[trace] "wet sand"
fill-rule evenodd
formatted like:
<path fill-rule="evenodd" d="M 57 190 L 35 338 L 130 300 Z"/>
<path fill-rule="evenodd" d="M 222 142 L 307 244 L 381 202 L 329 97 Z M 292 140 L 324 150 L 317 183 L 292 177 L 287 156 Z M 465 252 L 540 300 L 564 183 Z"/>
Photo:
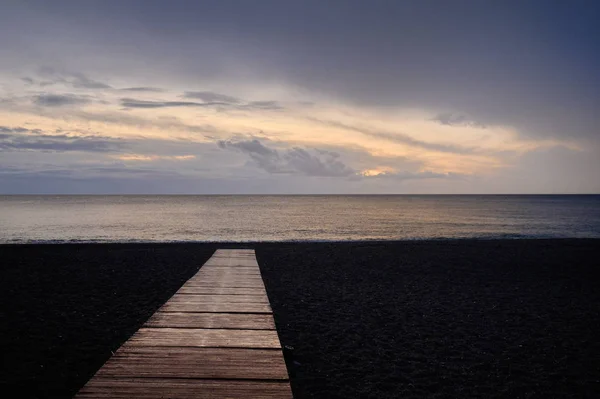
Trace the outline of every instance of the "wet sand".
<path fill-rule="evenodd" d="M 600 240 L 476 240 L 373 243 L 338 243 L 254 244 L 283 346 L 288 345 L 287 361 L 295 398 L 494 397 L 600 397 L 600 266 Z M 203 244 L 81 244 L 73 245 L 0 245 L 0 271 L 2 368 L 0 372 L 1 390 L 17 389 L 21 397 L 71 397 L 126 339 L 208 259 L 214 249 L 225 245 Z"/>

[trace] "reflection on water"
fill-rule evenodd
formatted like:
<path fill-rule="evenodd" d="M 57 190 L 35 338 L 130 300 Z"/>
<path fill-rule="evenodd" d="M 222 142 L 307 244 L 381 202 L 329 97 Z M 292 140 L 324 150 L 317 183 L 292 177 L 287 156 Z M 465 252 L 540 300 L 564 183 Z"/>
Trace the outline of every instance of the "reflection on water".
<path fill-rule="evenodd" d="M 0 242 L 65 241 L 120 242 L 139 241 L 277 241 L 300 240 L 382 240 L 439 238 L 600 237 L 600 196 L 584 196 L 0 196 Z"/>

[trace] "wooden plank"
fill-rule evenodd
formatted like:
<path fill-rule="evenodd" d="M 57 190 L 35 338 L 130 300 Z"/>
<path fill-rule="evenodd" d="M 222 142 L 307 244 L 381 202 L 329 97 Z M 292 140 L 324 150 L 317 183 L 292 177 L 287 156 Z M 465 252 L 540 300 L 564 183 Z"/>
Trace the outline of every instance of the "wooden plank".
<path fill-rule="evenodd" d="M 224 329 L 201 329 L 179 328 L 141 328 L 138 332 L 131 337 L 127 344 L 134 346 L 167 346 L 190 347 L 219 347 L 242 348 L 281 348 L 277 332 L 272 330 L 246 330 Z"/>
<path fill-rule="evenodd" d="M 213 267 L 206 269 L 202 269 L 197 276 L 200 275 L 217 274 L 221 275 L 226 274 L 230 274 L 242 276 L 256 276 L 260 277 L 261 275 L 259 271 L 255 268 L 240 268 L 238 269 L 230 267 L 227 267 Z"/>
<path fill-rule="evenodd" d="M 203 266 L 200 270 L 204 272 L 208 271 L 215 272 L 228 272 L 226 271 L 235 272 L 241 274 L 255 274 L 260 275 L 260 270 L 255 266 L 241 266 L 237 267 L 227 266 L 211 265 L 213 266 Z"/>
<path fill-rule="evenodd" d="M 231 260 L 225 261 L 221 261 L 215 260 L 217 261 L 210 261 L 205 265 L 208 266 L 213 267 L 236 268 L 240 267 L 238 268 L 258 267 L 257 263 L 254 261 L 235 261 L 235 262 Z"/>
<path fill-rule="evenodd" d="M 206 284 L 211 283 L 242 283 L 253 284 L 261 286 L 265 286 L 261 278 L 250 277 L 230 276 L 199 276 L 190 281 L 189 279 L 188 283 L 202 283 Z"/>
<path fill-rule="evenodd" d="M 239 288 L 262 289 L 265 285 L 261 282 L 246 281 L 236 280 L 230 280 L 218 281 L 210 280 L 208 281 L 195 281 L 189 282 L 184 285 L 186 287 L 203 287 L 226 288 Z"/>
<path fill-rule="evenodd" d="M 187 313 L 165 312 L 158 311 L 151 317 L 145 325 L 147 327 L 169 327 L 188 328 L 211 329 L 213 328 L 224 329 L 232 328 L 237 329 L 265 329 L 275 330 L 275 325 L 271 314 L 235 313 Z"/>
<path fill-rule="evenodd" d="M 254 254 L 228 254 L 226 255 L 216 254 L 211 257 L 211 259 L 253 259 L 255 260 L 256 258 Z"/>
<path fill-rule="evenodd" d="M 193 277 L 187 281 L 202 280 L 206 280 L 218 278 L 236 279 L 247 280 L 252 280 L 252 281 L 256 280 L 262 282 L 262 276 L 259 274 L 245 274 L 225 272 L 214 272 L 200 272 Z"/>
<path fill-rule="evenodd" d="M 211 257 L 211 259 L 243 259 L 256 260 L 256 258 L 254 254 L 216 254 Z"/>
<path fill-rule="evenodd" d="M 228 288 L 224 287 L 222 288 L 211 286 L 183 286 L 177 293 L 178 295 L 185 294 L 203 294 L 226 295 L 266 295 L 266 291 L 262 288 Z"/>
<path fill-rule="evenodd" d="M 186 283 L 197 283 L 219 281 L 243 281 L 255 283 L 260 283 L 264 285 L 263 281 L 260 275 L 246 275 L 224 274 L 220 274 L 208 273 L 210 274 L 197 275 L 193 278 L 188 280 Z"/>
<path fill-rule="evenodd" d="M 253 295 L 249 296 L 241 295 L 214 295 L 190 294 L 182 295 L 176 294 L 170 299 L 169 303 L 217 303 L 221 302 L 226 303 L 258 303 L 267 304 L 269 303 L 266 295 Z"/>
<path fill-rule="evenodd" d="M 254 249 L 250 248 L 239 248 L 235 249 L 218 249 L 215 251 L 215 255 L 229 255 L 233 256 L 244 255 L 254 255 Z"/>
<path fill-rule="evenodd" d="M 229 280 L 225 281 L 201 281 L 188 281 L 183 287 L 204 287 L 227 288 L 246 288 L 263 289 L 265 285 L 261 282 L 257 281 L 233 281 Z"/>
<path fill-rule="evenodd" d="M 195 312 L 240 313 L 273 313 L 269 304 L 253 303 L 172 303 L 168 302 L 158 310 L 165 312 Z"/>
<path fill-rule="evenodd" d="M 254 275 L 261 276 L 260 271 L 255 267 L 238 267 L 238 268 L 227 266 L 211 266 L 203 270 L 206 272 L 216 273 L 219 272 L 234 272 L 235 274 L 244 275 L 244 276 L 249 274 Z"/>
<path fill-rule="evenodd" d="M 208 272 L 206 273 L 199 273 L 193 277 L 192 281 L 201 281 L 218 280 L 231 280 L 254 281 L 263 282 L 261 275 L 257 274 L 248 274 L 226 273 L 222 273 Z"/>
<path fill-rule="evenodd" d="M 225 271 L 227 272 L 214 271 L 210 270 L 212 271 L 200 272 L 191 279 L 197 280 L 213 278 L 233 278 L 256 279 L 260 279 L 262 282 L 262 277 L 260 273 L 241 273 L 231 272 Z"/>
<path fill-rule="evenodd" d="M 225 272 L 200 272 L 194 276 L 191 280 L 202 280 L 202 281 L 214 279 L 223 279 L 232 280 L 239 279 L 237 280 L 258 281 L 263 281 L 260 274 L 244 274 Z"/>
<path fill-rule="evenodd" d="M 143 378 L 120 379 L 114 378 L 94 378 L 79 392 L 78 397 L 82 398 L 141 399 L 164 399 L 168 398 L 187 399 L 220 399 L 224 398 L 233 399 L 292 399 L 291 389 L 288 382 L 251 381 L 241 380 L 213 380 L 191 379 Z"/>
<path fill-rule="evenodd" d="M 168 302 L 174 307 L 181 305 L 189 306 L 200 305 L 209 305 L 213 304 L 217 305 L 221 304 L 242 305 L 267 305 L 270 303 L 266 300 L 261 300 L 259 296 L 254 296 L 250 298 L 257 298 L 243 301 L 237 300 L 221 301 L 210 298 L 203 299 L 193 295 L 182 295 L 182 296 Z"/>
<path fill-rule="evenodd" d="M 100 377 L 131 377 L 177 378 L 230 379 L 252 379 L 287 380 L 288 376 L 281 350 L 245 349 L 229 348 L 163 347 L 136 347 L 125 345 L 113 356 L 96 375 Z"/>
<path fill-rule="evenodd" d="M 237 258 L 211 258 L 204 264 L 207 266 L 211 266 L 215 265 L 235 267 L 236 266 L 257 266 L 257 260 L 248 258 L 249 259 Z"/>
<path fill-rule="evenodd" d="M 220 255 L 219 254 L 212 256 L 211 259 L 247 259 L 256 260 L 256 258 L 254 254 L 240 254 L 234 255 L 236 254 L 228 255 Z"/>
<path fill-rule="evenodd" d="M 239 273 L 234 271 L 226 270 L 208 270 L 204 271 L 200 270 L 192 279 L 197 279 L 204 278 L 204 276 L 219 276 L 234 277 L 256 279 L 262 279 L 261 273 Z M 232 269 L 230 268 L 223 268 L 226 269 Z"/>

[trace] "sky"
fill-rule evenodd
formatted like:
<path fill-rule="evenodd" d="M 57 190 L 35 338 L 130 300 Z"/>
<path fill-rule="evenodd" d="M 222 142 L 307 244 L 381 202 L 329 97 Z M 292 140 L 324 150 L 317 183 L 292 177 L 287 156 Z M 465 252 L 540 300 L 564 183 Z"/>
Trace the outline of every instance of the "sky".
<path fill-rule="evenodd" d="M 600 193 L 600 5 L 594 1 L 427 1 L 313 1 L 57 0 L 50 1 L 0 0 L 0 194 L 383 194 Z"/>

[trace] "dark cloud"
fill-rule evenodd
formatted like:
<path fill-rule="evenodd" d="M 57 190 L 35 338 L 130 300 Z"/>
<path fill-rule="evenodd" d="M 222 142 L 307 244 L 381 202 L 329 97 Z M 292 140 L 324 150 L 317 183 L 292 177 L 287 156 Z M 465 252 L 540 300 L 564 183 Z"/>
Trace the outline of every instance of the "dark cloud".
<path fill-rule="evenodd" d="M 78 151 L 81 152 L 112 152 L 121 150 L 129 144 L 125 140 L 116 139 L 100 136 L 71 136 L 63 134 L 42 134 L 41 130 L 37 129 L 28 129 L 21 127 L 17 127 L 11 128 L 0 126 L 0 152 L 7 151 L 27 151 L 60 152 Z"/>
<path fill-rule="evenodd" d="M 353 175 L 357 172 L 350 168 L 338 159 L 338 156 L 328 152 L 322 152 L 312 153 L 305 149 L 295 147 L 283 153 L 283 158 L 292 169 L 299 171 L 304 175 L 313 176 L 321 176 L 344 177 Z"/>
<path fill-rule="evenodd" d="M 73 72 L 55 69 L 51 67 L 45 66 L 38 69 L 38 74 L 48 80 L 46 81 L 34 81 L 31 77 L 32 83 L 36 83 L 41 86 L 44 86 L 56 84 L 63 84 L 74 88 L 95 89 L 108 89 L 112 88 L 110 85 L 90 78 L 84 74 L 79 72 Z"/>
<path fill-rule="evenodd" d="M 276 101 L 253 101 L 239 107 L 241 109 L 245 109 L 266 110 L 280 110 L 284 109 L 284 107 Z"/>
<path fill-rule="evenodd" d="M 26 85 L 31 86 L 35 86 L 44 87 L 53 85 L 57 83 L 57 81 L 47 80 L 41 80 L 35 79 L 31 77 L 22 77 L 21 79 Z"/>
<path fill-rule="evenodd" d="M 486 125 L 473 120 L 464 115 L 459 114 L 447 113 L 442 113 L 437 115 L 433 118 L 431 120 L 439 123 L 443 125 L 452 126 L 470 126 L 474 127 L 485 128 Z"/>
<path fill-rule="evenodd" d="M 253 139 L 254 140 L 236 141 L 227 140 L 222 140 L 217 142 L 218 146 L 223 149 L 229 148 L 233 148 L 249 154 L 257 154 L 261 156 L 268 157 L 272 157 L 277 158 L 279 155 L 277 150 L 271 149 L 263 145 L 259 140 Z"/>
<path fill-rule="evenodd" d="M 72 94 L 42 94 L 34 97 L 33 101 L 35 105 L 46 107 L 55 107 L 75 105 L 82 105 L 90 103 L 91 101 L 89 97 L 80 96 Z"/>
<path fill-rule="evenodd" d="M 327 151 L 309 150 L 296 147 L 280 151 L 265 146 L 260 141 L 253 139 L 254 140 L 236 141 L 218 141 L 218 146 L 223 149 L 233 149 L 241 152 L 249 156 L 253 163 L 260 168 L 270 173 L 279 174 L 298 174 L 308 176 L 335 177 L 348 177 L 356 174 L 356 171 L 346 165 L 338 159 L 340 155 Z"/>
<path fill-rule="evenodd" d="M 231 149 L 246 154 L 254 165 L 272 174 L 286 174 L 319 177 L 339 177 L 349 180 L 388 179 L 397 181 L 423 179 L 436 179 L 459 178 L 459 174 L 451 174 L 437 173 L 432 171 L 414 172 L 405 171 L 399 172 L 386 172 L 375 175 L 364 174 L 341 161 L 339 153 L 333 151 L 320 149 L 308 149 L 296 147 L 280 150 L 267 147 L 257 139 L 249 140 L 221 140 L 216 143 L 222 149 Z"/>
<path fill-rule="evenodd" d="M 292 173 L 294 172 L 285 166 L 278 151 L 265 146 L 257 140 L 252 140 L 240 141 L 222 140 L 217 142 L 218 146 L 223 149 L 233 149 L 248 155 L 255 165 L 264 170 L 270 173 Z"/>
<path fill-rule="evenodd" d="M 11 134 L 18 133 L 26 133 L 30 132 L 35 133 L 41 133 L 41 129 L 29 129 L 22 127 L 17 127 L 11 128 L 4 126 L 0 126 L 0 132 L 3 133 L 7 133 Z"/>
<path fill-rule="evenodd" d="M 130 98 L 121 98 L 121 105 L 126 108 L 158 108 L 181 107 L 214 107 L 221 110 L 281 110 L 285 108 L 278 103 L 275 101 L 254 101 L 246 103 L 240 103 L 221 101 L 200 102 L 186 101 L 153 101 Z M 213 95 L 205 96 L 205 98 L 217 98 L 223 95 L 212 93 Z"/>
<path fill-rule="evenodd" d="M 88 78 L 81 74 L 75 74 L 69 83 L 75 88 L 98 89 L 110 89 L 111 87 L 110 85 L 97 81 Z"/>
<path fill-rule="evenodd" d="M 180 107 L 200 107 L 221 106 L 225 106 L 229 103 L 216 102 L 204 103 L 195 102 L 175 101 L 152 101 L 142 100 L 130 98 L 124 98 L 120 100 L 122 106 L 128 108 L 157 108 Z"/>
<path fill-rule="evenodd" d="M 165 90 L 160 88 L 152 87 L 128 87 L 130 88 L 125 88 L 119 89 L 123 91 L 138 92 L 165 92 Z"/>
<path fill-rule="evenodd" d="M 207 91 L 190 91 L 184 93 L 183 97 L 188 98 L 199 99 L 205 102 L 219 102 L 232 104 L 236 104 L 241 103 L 240 99 L 235 97 L 223 94 Z"/>

